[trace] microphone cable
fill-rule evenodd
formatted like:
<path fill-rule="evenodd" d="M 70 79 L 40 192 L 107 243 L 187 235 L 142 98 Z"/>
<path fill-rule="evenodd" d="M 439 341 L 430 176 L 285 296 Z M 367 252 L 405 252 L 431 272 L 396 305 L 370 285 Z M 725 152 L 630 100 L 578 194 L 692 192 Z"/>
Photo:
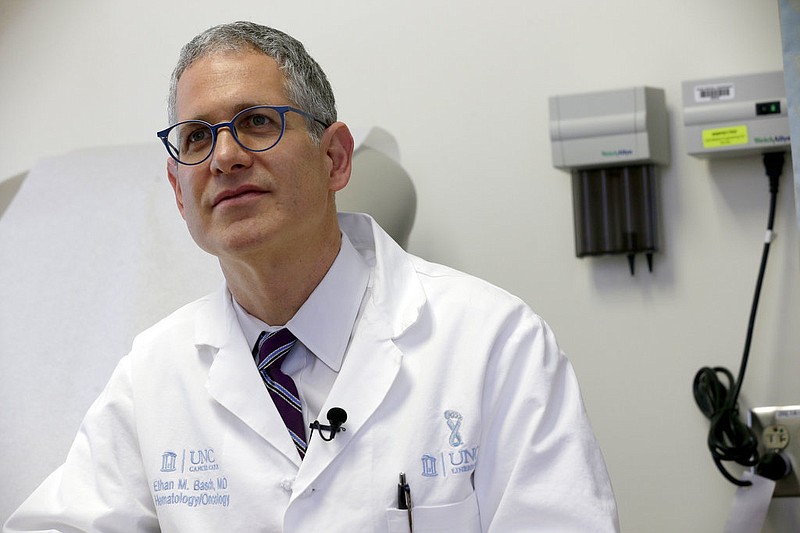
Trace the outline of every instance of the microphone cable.
<path fill-rule="evenodd" d="M 738 376 L 735 381 L 731 372 L 723 367 L 702 367 L 694 377 L 693 392 L 697 405 L 710 422 L 707 444 L 716 466 L 726 479 L 737 486 L 751 486 L 751 482 L 737 479 L 723 466 L 722 461 L 733 461 L 743 466 L 750 467 L 757 465 L 759 460 L 758 441 L 752 430 L 742 422 L 738 407 L 738 400 L 749 357 L 757 310 L 768 258 L 770 245 L 772 239 L 779 184 L 785 158 L 783 152 L 772 152 L 763 154 L 763 162 L 770 184 L 770 205 L 766 235 L 746 336 L 744 350 L 739 369 Z M 724 377 L 727 383 L 723 383 L 719 376 Z"/>

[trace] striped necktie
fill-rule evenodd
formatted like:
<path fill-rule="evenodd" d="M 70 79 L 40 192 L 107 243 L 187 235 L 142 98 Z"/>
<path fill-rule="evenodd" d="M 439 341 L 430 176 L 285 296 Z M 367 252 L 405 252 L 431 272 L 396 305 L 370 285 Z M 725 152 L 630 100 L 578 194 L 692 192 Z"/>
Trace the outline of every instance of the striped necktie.
<path fill-rule="evenodd" d="M 297 339 L 287 328 L 270 333 L 262 332 L 253 350 L 253 355 L 260 373 L 272 399 L 282 418 L 296 447 L 301 459 L 303 459 L 306 451 L 306 436 L 301 403 L 299 397 L 298 391 L 291 377 L 283 373 L 280 368 L 284 359 L 295 343 Z"/>

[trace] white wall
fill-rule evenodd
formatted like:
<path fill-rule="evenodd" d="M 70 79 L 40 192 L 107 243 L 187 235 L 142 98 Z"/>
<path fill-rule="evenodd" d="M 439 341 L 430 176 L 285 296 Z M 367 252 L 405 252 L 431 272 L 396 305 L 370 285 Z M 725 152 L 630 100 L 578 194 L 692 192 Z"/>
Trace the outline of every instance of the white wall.
<path fill-rule="evenodd" d="M 782 69 L 777 1 L 727 0 L 630 0 L 533 2 L 529 0 L 364 2 L 211 1 L 0 0 L 0 178 L 26 170 L 40 157 L 88 146 L 157 141 L 153 133 L 166 125 L 164 107 L 168 78 L 180 45 L 211 24 L 245 18 L 279 27 L 303 40 L 328 73 L 338 97 L 341 118 L 354 126 L 380 125 L 399 141 L 403 163 L 415 181 L 419 202 L 410 251 L 483 277 L 520 295 L 550 322 L 575 366 L 615 485 L 624 532 L 720 532 L 735 490 L 717 472 L 705 448 L 707 423 L 694 405 L 690 386 L 695 372 L 707 364 L 737 369 L 767 220 L 767 182 L 758 157 L 709 163 L 686 156 L 681 126 L 681 81 Z M 569 176 L 550 165 L 546 101 L 549 95 L 648 85 L 665 89 L 671 118 L 673 162 L 661 176 L 663 246 L 651 275 L 640 258 L 636 277 L 629 277 L 625 258 L 575 259 Z M 797 227 L 788 161 L 773 247 L 743 398 L 750 405 L 800 404 L 796 378 L 800 370 L 800 274 Z M 800 520 L 795 502 L 774 503 L 768 530 L 780 531 Z M 0 452 L 0 471 L 16 467 L 5 463 Z"/>

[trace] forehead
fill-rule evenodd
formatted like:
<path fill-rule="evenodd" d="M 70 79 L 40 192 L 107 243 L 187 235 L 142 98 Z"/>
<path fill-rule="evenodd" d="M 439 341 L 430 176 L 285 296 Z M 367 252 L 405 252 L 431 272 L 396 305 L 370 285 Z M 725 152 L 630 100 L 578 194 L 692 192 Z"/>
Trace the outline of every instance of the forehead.
<path fill-rule="evenodd" d="M 274 59 L 260 52 L 250 50 L 217 52 L 197 59 L 184 71 L 177 84 L 176 99 L 177 120 L 200 118 L 206 119 L 227 120 L 234 113 L 246 107 L 261 104 L 289 104 L 284 85 L 285 78 Z"/>

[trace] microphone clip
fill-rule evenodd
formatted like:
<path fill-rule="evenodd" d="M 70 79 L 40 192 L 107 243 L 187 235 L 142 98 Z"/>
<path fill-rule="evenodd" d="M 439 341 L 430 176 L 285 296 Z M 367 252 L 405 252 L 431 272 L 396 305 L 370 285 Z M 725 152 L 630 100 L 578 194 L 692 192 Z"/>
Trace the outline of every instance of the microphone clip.
<path fill-rule="evenodd" d="M 329 425 L 323 425 L 317 419 L 309 425 L 311 431 L 309 435 L 309 441 L 315 429 L 317 430 L 321 439 L 327 442 L 332 441 L 337 433 L 346 431 L 346 428 L 342 427 L 347 418 L 347 414 L 342 408 L 334 407 L 328 411 L 327 416 Z M 323 430 L 329 432 L 329 436 L 327 438 L 323 432 Z"/>

